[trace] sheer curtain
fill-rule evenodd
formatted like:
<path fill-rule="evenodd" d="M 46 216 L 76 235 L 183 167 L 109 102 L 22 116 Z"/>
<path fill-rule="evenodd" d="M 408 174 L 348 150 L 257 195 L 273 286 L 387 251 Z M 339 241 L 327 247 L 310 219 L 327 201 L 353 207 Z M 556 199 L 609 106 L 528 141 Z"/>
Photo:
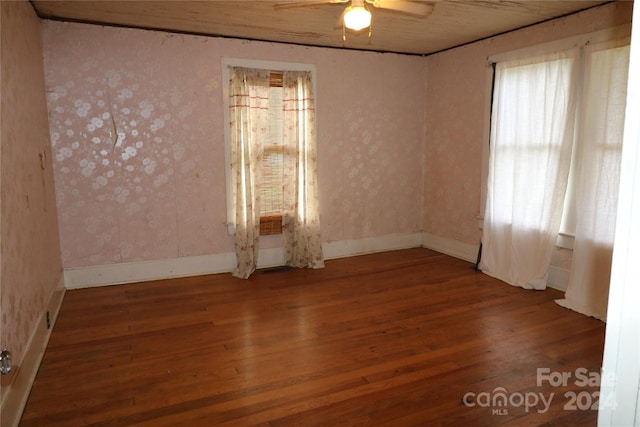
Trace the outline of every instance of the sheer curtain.
<path fill-rule="evenodd" d="M 230 71 L 230 149 L 233 196 L 235 211 L 235 243 L 237 266 L 232 275 L 241 278 L 247 278 L 256 269 L 259 249 L 259 227 L 260 221 L 259 198 L 259 189 L 261 178 L 260 167 L 264 142 L 267 136 L 269 92 L 269 71 L 234 67 Z"/>
<path fill-rule="evenodd" d="M 496 69 L 492 118 L 491 145 L 487 199 L 483 232 L 483 250 L 481 268 L 484 272 L 512 285 L 530 289 L 544 289 L 552 252 L 560 225 L 573 144 L 576 105 L 577 49 L 536 58 L 498 63 Z"/>
<path fill-rule="evenodd" d="M 283 73 L 284 143 L 284 185 L 283 230 L 285 245 L 285 263 L 292 266 L 318 268 L 324 267 L 322 248 L 321 244 L 318 202 L 316 140 L 314 99 L 311 73 L 287 71 Z"/>
<path fill-rule="evenodd" d="M 605 321 L 606 317 L 615 225 L 623 130 L 624 124 L 629 53 L 629 46 L 612 46 L 608 44 L 585 47 L 585 73 L 579 142 L 576 146 L 579 169 L 576 199 L 578 210 L 576 220 L 576 231 L 570 280 L 564 299 L 557 301 L 560 305 Z"/>

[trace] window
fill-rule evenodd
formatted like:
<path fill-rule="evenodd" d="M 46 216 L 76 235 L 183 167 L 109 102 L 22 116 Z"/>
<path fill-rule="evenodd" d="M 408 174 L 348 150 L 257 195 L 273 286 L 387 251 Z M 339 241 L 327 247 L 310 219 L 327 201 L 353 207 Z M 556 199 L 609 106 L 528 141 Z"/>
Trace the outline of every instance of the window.
<path fill-rule="evenodd" d="M 260 235 L 282 234 L 282 214 L 284 199 L 283 195 L 284 183 L 284 158 L 285 154 L 283 140 L 283 101 L 282 72 L 271 71 L 269 77 L 269 124 L 268 137 L 264 145 L 262 164 L 262 182 L 260 188 Z"/>
<path fill-rule="evenodd" d="M 566 179 L 569 164 L 566 160 L 570 156 L 575 112 L 575 94 L 573 88 L 576 57 L 571 54 L 560 54 L 538 59 L 512 61 L 499 64 L 496 76 L 493 133 L 493 182 L 499 189 L 499 196 L 493 198 L 494 220 L 506 223 L 517 221 L 523 227 L 529 229 L 541 229 L 541 224 L 551 220 L 546 216 L 554 214 L 554 210 L 547 207 L 548 203 L 555 203 L 545 196 L 549 188 L 555 188 L 557 179 Z M 521 192 L 525 186 L 527 192 Z"/>
<path fill-rule="evenodd" d="M 283 90 L 283 70 L 292 71 L 307 71 L 315 75 L 315 66 L 308 64 L 245 59 L 223 58 L 222 63 L 223 99 L 223 111 L 225 123 L 229 123 L 229 92 L 230 68 L 237 67 L 270 70 L 269 77 L 269 104 L 273 107 L 269 107 L 269 136 L 265 142 L 262 167 L 263 183 L 260 189 L 260 235 L 277 235 L 282 233 L 283 203 L 283 169 L 285 161 L 285 152 L 283 142 L 283 124 L 284 118 L 282 114 Z M 225 155 L 227 159 L 225 173 L 227 186 L 227 218 L 226 222 L 229 234 L 233 236 L 235 229 L 235 207 L 234 202 L 230 196 L 233 192 L 230 165 L 230 139 L 228 126 L 225 126 Z"/>
<path fill-rule="evenodd" d="M 621 38 L 612 41 L 589 43 L 552 53 L 501 61 L 496 64 L 492 109 L 490 159 L 483 239 L 482 270 L 509 283 L 527 288 L 544 289 L 552 250 L 559 232 L 575 234 L 573 261 L 570 284 L 577 281 L 591 285 L 608 284 L 608 267 L 606 262 L 613 238 L 626 88 L 626 77 L 628 66 L 628 40 Z"/>
<path fill-rule="evenodd" d="M 223 62 L 223 78 L 225 82 L 225 118 L 229 125 L 225 127 L 225 146 L 227 157 L 227 223 L 235 238 L 237 266 L 232 275 L 241 278 L 248 278 L 258 265 L 260 235 L 282 233 L 284 264 L 297 267 L 322 268 L 324 264 L 320 234 L 317 181 L 315 117 L 315 82 L 313 66 L 229 60 Z"/>
<path fill-rule="evenodd" d="M 486 78 L 487 92 L 492 96 L 487 97 L 485 109 L 485 130 L 484 135 L 485 143 L 483 147 L 481 199 L 478 218 L 480 229 L 484 227 L 484 216 L 486 212 L 487 188 L 485 184 L 488 180 L 490 151 L 491 147 L 490 140 L 493 103 L 495 94 L 495 74 L 496 64 L 522 59 L 539 57 L 549 52 L 556 52 L 582 45 L 581 51 L 585 53 L 585 47 L 608 43 L 612 40 L 621 40 L 628 39 L 631 31 L 630 24 L 555 41 L 510 52 L 494 55 L 488 58 L 489 65 Z M 573 243 L 576 227 L 576 183 L 579 179 L 577 175 L 576 167 L 571 167 L 566 195 L 562 212 L 562 217 L 560 229 L 556 244 L 561 247 L 573 249 Z M 575 149 L 572 157 L 571 164 L 577 164 Z"/>

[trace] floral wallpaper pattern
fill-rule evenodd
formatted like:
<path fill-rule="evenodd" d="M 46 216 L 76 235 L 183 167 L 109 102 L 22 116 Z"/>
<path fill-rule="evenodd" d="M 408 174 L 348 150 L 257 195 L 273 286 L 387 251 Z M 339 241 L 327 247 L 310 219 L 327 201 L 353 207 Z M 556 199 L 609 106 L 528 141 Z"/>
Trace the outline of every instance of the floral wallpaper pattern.
<path fill-rule="evenodd" d="M 421 230 L 424 95 L 423 58 L 400 55 L 356 52 L 129 29 L 44 21 L 43 26 L 47 90 L 63 263 L 66 268 L 233 252 L 234 243 L 226 228 L 226 196 L 222 101 L 221 58 L 226 57 L 309 63 L 317 66 L 317 127 L 319 199 L 323 241 L 343 240 L 397 233 L 409 233 Z"/>
<path fill-rule="evenodd" d="M 18 368 L 28 366 L 23 362 L 28 346 L 41 344 L 33 331 L 45 325 L 40 323 L 52 293 L 58 284 L 62 270 L 54 192 L 54 179 L 51 165 L 52 153 L 49 141 L 40 23 L 29 2 L 0 2 L 0 12 L 2 53 L 1 57 L 2 93 L 0 98 L 1 168 L 0 251 L 0 342 L 3 348 L 11 351 L 14 367 L 11 374 L 2 377 L 0 384 L 0 403 L 4 399 L 17 377 Z M 1 417 L 15 415 L 12 407 Z"/>
<path fill-rule="evenodd" d="M 481 236 L 475 216 L 480 213 L 482 146 L 484 141 L 487 70 L 486 56 L 630 22 L 631 4 L 619 2 L 427 57 L 339 50 L 68 23 L 43 21 L 44 54 L 61 243 L 64 267 L 74 267 L 233 252 L 233 239 L 226 230 L 226 197 L 222 107 L 221 61 L 223 57 L 307 63 L 316 65 L 317 153 L 321 234 L 323 242 L 423 231 L 466 243 L 477 244 Z M 263 249 L 282 241 L 266 239 Z"/>
<path fill-rule="evenodd" d="M 331 215 L 320 215 L 324 238 L 341 240 L 422 230 L 421 220 L 423 197 L 422 191 L 424 112 L 424 64 L 422 58 L 354 52 L 349 55 L 334 55 L 330 67 L 339 71 L 333 79 L 319 79 L 317 92 L 318 110 L 318 160 L 321 214 L 326 206 L 331 206 Z M 324 234 L 327 229 L 332 231 L 331 235 Z"/>

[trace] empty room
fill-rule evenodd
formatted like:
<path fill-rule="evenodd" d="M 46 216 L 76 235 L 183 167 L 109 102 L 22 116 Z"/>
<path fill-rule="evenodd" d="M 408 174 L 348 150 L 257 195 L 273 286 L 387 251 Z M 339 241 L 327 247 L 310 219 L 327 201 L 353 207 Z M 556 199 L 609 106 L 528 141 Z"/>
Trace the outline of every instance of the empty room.
<path fill-rule="evenodd" d="M 640 244 L 640 32 L 631 23 L 640 16 L 632 1 L 438 0 L 88 1 L 0 0 L 1 65 L 0 168 L 0 426 L 403 426 L 640 425 L 639 257 Z"/>

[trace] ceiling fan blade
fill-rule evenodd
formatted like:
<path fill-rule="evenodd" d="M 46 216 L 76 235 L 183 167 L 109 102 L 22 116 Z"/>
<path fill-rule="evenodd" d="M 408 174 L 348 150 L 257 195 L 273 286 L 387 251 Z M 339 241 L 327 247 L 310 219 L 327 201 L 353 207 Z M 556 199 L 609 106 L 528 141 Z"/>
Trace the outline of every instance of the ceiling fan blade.
<path fill-rule="evenodd" d="M 347 3 L 351 0 L 293 0 L 291 1 L 282 1 L 275 4 L 275 9 L 284 9 L 301 7 L 322 5 L 329 4 L 338 4 Z"/>
<path fill-rule="evenodd" d="M 367 0 L 367 2 L 378 8 L 391 10 L 403 13 L 420 17 L 426 17 L 433 11 L 433 4 L 427 2 L 421 1 L 397 0 Z"/>

